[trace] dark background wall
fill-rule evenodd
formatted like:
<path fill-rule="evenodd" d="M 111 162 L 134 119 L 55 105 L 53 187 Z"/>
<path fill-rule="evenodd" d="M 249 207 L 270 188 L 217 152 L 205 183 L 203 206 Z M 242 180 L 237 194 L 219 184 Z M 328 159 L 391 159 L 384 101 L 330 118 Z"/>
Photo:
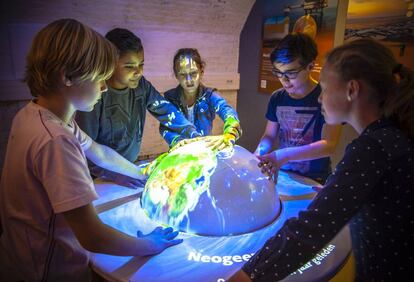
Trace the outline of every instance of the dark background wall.
<path fill-rule="evenodd" d="M 270 96 L 269 94 L 259 93 L 258 89 L 259 77 L 259 72 L 261 57 L 262 28 L 264 20 L 269 17 L 283 14 L 283 8 L 285 3 L 289 2 L 288 0 L 284 1 L 270 0 L 257 0 L 254 5 L 241 32 L 240 41 L 239 67 L 240 79 L 240 86 L 237 104 L 237 109 L 244 133 L 238 143 L 244 147 L 251 151 L 255 150 L 257 144 L 265 128 L 266 122 L 265 114 Z"/>
<path fill-rule="evenodd" d="M 59 18 L 74 18 L 92 27 L 103 35 L 115 26 L 129 29 L 142 39 L 145 51 L 145 63 L 144 74 L 158 90 L 162 92 L 176 86 L 177 82 L 172 72 L 171 63 L 177 49 L 187 47 L 198 48 L 207 66 L 203 81 L 206 85 L 217 88 L 230 105 L 235 106 L 239 87 L 238 61 L 239 51 L 240 33 L 255 0 L 197 0 L 193 1 L 183 0 L 166 1 L 142 0 L 32 0 L 16 0 L 12 1 L 0 1 L 0 161 L 0 172 L 3 164 L 12 120 L 16 113 L 32 98 L 26 85 L 22 81 L 26 63 L 25 58 L 35 34 L 47 24 Z M 147 113 L 140 158 L 152 157 L 168 150 L 168 146 L 160 135 L 158 129 L 159 123 L 152 115 Z M 223 125 L 220 118 L 215 118 L 213 130 L 213 134 L 221 134 Z"/>

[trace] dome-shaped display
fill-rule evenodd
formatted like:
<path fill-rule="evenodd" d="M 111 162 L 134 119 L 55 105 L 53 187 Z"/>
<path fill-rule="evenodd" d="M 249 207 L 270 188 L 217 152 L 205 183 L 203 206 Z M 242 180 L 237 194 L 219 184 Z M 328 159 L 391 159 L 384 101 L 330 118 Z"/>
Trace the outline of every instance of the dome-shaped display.
<path fill-rule="evenodd" d="M 248 233 L 261 228 L 275 220 L 280 211 L 280 202 L 273 183 L 263 175 L 257 165 L 258 161 L 253 154 L 239 146 L 235 146 L 233 150 L 229 152 L 222 151 L 218 155 L 206 147 L 204 141 L 199 141 L 184 146 L 159 158 L 158 163 L 147 181 L 141 200 L 141 205 L 148 215 L 154 220 L 182 231 L 201 235 L 218 236 Z"/>

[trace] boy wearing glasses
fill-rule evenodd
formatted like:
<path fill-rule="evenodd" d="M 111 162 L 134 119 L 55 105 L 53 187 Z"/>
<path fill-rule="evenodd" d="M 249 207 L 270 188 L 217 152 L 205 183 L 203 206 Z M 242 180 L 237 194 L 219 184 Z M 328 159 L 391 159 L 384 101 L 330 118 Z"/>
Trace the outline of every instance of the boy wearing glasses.
<path fill-rule="evenodd" d="M 92 112 L 78 113 L 76 119 L 80 127 L 96 142 L 109 146 L 131 162 L 135 162 L 139 155 L 147 110 L 166 128 L 175 134 L 174 144 L 183 139 L 200 136 L 193 124 L 155 89 L 143 75 L 144 59 L 144 51 L 140 38 L 127 29 L 115 28 L 107 33 L 105 37 L 118 49 L 119 60 L 114 72 L 107 82 L 108 90 L 102 95 L 102 99 L 96 104 Z M 111 172 L 93 164 L 88 164 L 92 175 L 130 188 L 137 188 L 143 185 L 141 181 L 119 174 Z"/>
<path fill-rule="evenodd" d="M 272 52 L 270 57 L 273 67 L 273 74 L 278 77 L 283 87 L 275 91 L 270 99 L 266 115 L 267 123 L 265 131 L 255 151 L 257 157 L 269 160 L 276 164 L 276 168 L 288 171 L 292 171 L 311 178 L 321 183 L 325 181 L 331 170 L 329 157 L 334 151 L 340 137 L 340 126 L 327 125 L 321 112 L 321 106 L 318 102 L 318 98 L 321 92 L 320 84 L 311 77 L 311 71 L 314 66 L 314 61 L 317 56 L 317 46 L 311 37 L 301 33 L 288 34 L 282 39 Z M 272 151 L 275 143 L 278 144 L 277 150 Z"/>

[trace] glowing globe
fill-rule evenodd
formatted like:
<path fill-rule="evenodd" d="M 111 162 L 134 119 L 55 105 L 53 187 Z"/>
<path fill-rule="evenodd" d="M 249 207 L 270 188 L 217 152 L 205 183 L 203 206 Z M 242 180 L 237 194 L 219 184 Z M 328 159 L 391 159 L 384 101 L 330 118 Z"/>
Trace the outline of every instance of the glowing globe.
<path fill-rule="evenodd" d="M 264 177 L 257 165 L 258 161 L 253 154 L 239 146 L 235 146 L 231 151 L 216 153 L 206 147 L 204 141 L 199 141 L 184 146 L 159 158 L 156 165 L 147 182 L 141 198 L 141 205 L 149 217 L 163 225 L 167 225 L 184 232 L 213 236 L 233 235 L 252 232 L 267 225 L 276 219 L 280 212 L 280 201 L 273 183 Z"/>

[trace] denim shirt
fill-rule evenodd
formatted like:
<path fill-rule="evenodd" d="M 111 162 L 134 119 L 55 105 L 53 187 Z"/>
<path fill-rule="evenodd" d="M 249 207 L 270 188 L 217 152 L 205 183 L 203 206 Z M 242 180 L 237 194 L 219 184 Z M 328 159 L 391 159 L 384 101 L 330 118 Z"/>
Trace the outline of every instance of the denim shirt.
<path fill-rule="evenodd" d="M 198 133 L 202 136 L 210 135 L 213 127 L 213 122 L 217 113 L 224 123 L 224 128 L 223 133 L 230 133 L 235 135 L 237 140 L 241 134 L 241 131 L 238 118 L 237 113 L 226 101 L 225 99 L 220 96 L 216 89 L 208 88 L 200 85 L 200 87 L 194 107 L 194 125 L 196 128 Z M 173 104 L 175 105 L 176 109 L 185 115 L 187 119 L 189 119 L 187 107 L 185 105 L 182 87 L 178 86 L 165 92 L 164 97 Z M 169 145 L 172 146 L 177 142 L 175 141 L 177 133 L 172 131 L 162 124 L 159 126 L 160 133 Z"/>
<path fill-rule="evenodd" d="M 193 138 L 199 136 L 194 126 L 168 101 L 153 87 L 149 81 L 142 77 L 137 88 L 133 89 L 128 88 L 121 90 L 117 90 L 108 86 L 108 91 L 103 94 L 101 99 L 95 106 L 92 112 L 78 112 L 76 118 L 77 123 L 90 137 L 98 143 L 109 146 L 127 159 L 133 163 L 139 155 L 147 109 L 164 127 L 175 133 L 177 139 Z"/>

